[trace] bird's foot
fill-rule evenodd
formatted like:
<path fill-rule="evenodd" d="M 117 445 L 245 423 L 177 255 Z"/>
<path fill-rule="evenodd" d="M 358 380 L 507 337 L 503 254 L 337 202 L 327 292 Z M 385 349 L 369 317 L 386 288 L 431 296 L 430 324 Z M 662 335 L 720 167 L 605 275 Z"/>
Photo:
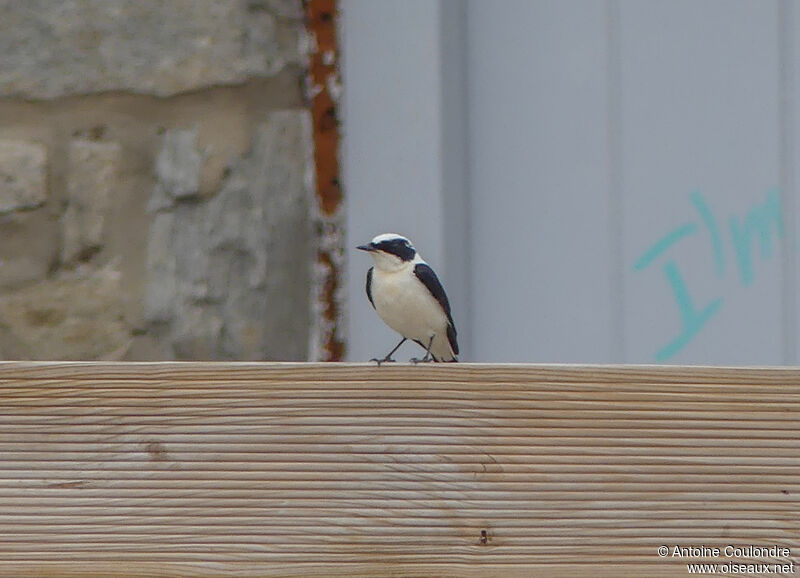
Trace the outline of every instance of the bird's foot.
<path fill-rule="evenodd" d="M 430 356 L 426 354 L 423 358 L 420 359 L 415 357 L 410 359 L 410 362 L 414 364 L 432 362 L 433 360 L 432 356 Z"/>
<path fill-rule="evenodd" d="M 392 357 L 387 356 L 387 357 L 381 359 L 375 358 L 370 359 L 370 361 L 378 363 L 377 364 L 377 366 L 381 366 L 382 363 L 391 363 L 396 361 L 397 360 L 390 358 Z"/>

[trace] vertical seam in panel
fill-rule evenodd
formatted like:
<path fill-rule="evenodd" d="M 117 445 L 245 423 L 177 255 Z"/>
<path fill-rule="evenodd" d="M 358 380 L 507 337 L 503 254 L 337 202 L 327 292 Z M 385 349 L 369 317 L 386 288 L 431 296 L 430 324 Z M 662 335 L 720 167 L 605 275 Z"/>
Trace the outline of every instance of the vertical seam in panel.
<path fill-rule="evenodd" d="M 462 354 L 474 359 L 474 342 L 470 335 L 473 327 L 471 262 L 468 255 L 475 254 L 471 245 L 470 227 L 471 211 L 468 156 L 469 152 L 467 38 L 467 25 L 468 3 L 461 0 L 439 0 L 441 65 L 440 77 L 441 83 L 440 103 L 442 124 L 441 135 L 442 183 L 443 255 L 447 264 L 447 275 L 451 282 L 455 282 L 461 292 L 460 299 L 461 310 L 456 312 L 455 322 L 459 328 Z"/>
<path fill-rule="evenodd" d="M 793 34 L 792 23 L 793 13 L 792 0 L 781 0 L 778 5 L 778 45 L 779 89 L 778 117 L 779 129 L 779 168 L 780 194 L 785 230 L 782 246 L 782 301 L 783 363 L 794 366 L 797 359 L 797 318 L 795 244 L 796 223 L 795 218 L 793 161 L 794 153 L 794 128 L 793 99 L 794 91 Z"/>
<path fill-rule="evenodd" d="M 621 363 L 625 361 L 625 301 L 624 226 L 621 145 L 622 141 L 621 110 L 621 63 L 620 30 L 620 6 L 618 0 L 607 0 L 607 96 L 608 138 L 607 147 L 609 179 L 608 202 L 609 210 L 610 268 L 610 292 L 609 299 L 611 331 L 609 352 L 611 361 Z"/>
<path fill-rule="evenodd" d="M 465 249 L 463 253 L 463 278 L 465 285 L 463 301 L 466 311 L 466 328 L 469 334 L 466 340 L 466 350 L 471 359 L 475 359 L 475 341 L 472 337 L 472 333 L 476 328 L 473 304 L 472 261 L 468 256 L 477 254 L 472 246 L 475 237 L 469 233 L 472 231 L 472 195 L 470 163 L 471 153 L 470 95 L 469 90 L 470 84 L 468 58 L 469 5 L 471 0 L 464 2 L 458 2 L 461 9 L 460 17 L 461 35 L 461 58 L 459 62 L 462 72 L 462 112 L 461 116 L 463 123 L 462 135 L 463 139 L 462 164 L 463 189 L 462 194 L 463 203 L 462 216 L 462 245 Z"/>

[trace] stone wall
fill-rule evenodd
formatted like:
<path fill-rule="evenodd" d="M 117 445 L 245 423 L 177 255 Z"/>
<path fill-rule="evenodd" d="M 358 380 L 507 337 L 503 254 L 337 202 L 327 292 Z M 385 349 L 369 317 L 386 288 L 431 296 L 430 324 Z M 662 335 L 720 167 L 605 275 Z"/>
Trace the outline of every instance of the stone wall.
<path fill-rule="evenodd" d="M 310 127 L 302 93 L 304 32 L 301 0 L 29 0 L 0 3 L 0 246 L 0 359 L 281 359 L 306 359 L 309 345 L 311 264 L 313 249 L 309 183 Z"/>

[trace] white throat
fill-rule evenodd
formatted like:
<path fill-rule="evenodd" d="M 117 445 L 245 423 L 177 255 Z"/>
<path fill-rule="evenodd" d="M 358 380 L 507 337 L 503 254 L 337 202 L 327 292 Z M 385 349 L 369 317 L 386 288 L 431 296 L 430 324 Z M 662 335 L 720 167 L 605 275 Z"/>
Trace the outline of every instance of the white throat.
<path fill-rule="evenodd" d="M 424 262 L 418 252 L 411 261 L 404 261 L 395 255 L 381 251 L 376 251 L 371 253 L 374 260 L 376 269 L 382 272 L 397 272 L 414 267 L 417 263 Z"/>

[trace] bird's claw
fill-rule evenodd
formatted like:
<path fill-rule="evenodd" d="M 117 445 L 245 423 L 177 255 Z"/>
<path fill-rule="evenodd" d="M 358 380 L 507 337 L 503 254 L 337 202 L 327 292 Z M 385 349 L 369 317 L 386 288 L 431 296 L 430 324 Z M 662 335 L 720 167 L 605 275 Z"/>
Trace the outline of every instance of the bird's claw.
<path fill-rule="evenodd" d="M 391 358 L 387 356 L 388 357 L 382 358 L 384 359 L 373 358 L 369 360 L 377 363 L 377 366 L 379 366 L 383 363 L 389 363 L 394 362 L 397 360 Z"/>
<path fill-rule="evenodd" d="M 432 358 L 427 355 L 421 359 L 415 357 L 410 359 L 409 361 L 415 365 L 419 363 L 427 363 L 432 361 Z"/>

